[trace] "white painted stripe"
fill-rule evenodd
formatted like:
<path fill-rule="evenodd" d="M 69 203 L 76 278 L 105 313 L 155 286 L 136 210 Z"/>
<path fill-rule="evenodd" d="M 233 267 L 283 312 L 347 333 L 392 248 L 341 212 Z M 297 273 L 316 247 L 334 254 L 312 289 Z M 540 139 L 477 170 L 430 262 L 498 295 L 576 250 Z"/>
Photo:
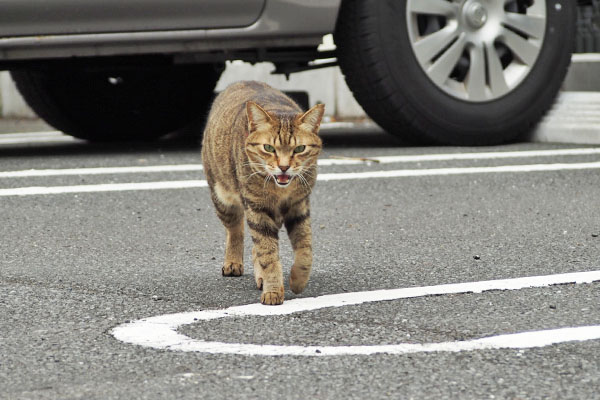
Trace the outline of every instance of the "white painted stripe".
<path fill-rule="evenodd" d="M 600 162 L 590 163 L 548 164 L 516 165 L 488 167 L 447 168 L 433 169 L 403 170 L 378 171 L 343 173 L 318 174 L 318 181 L 328 181 L 358 179 L 369 179 L 388 178 L 434 176 L 473 174 L 496 173 L 541 172 L 546 171 L 600 169 Z M 185 180 L 183 181 L 169 181 L 133 183 L 86 185 L 47 187 L 28 187 L 4 189 L 0 189 L 0 196 L 19 196 L 87 192 L 104 192 L 138 190 L 182 189 L 207 187 L 207 182 L 203 180 Z"/>
<path fill-rule="evenodd" d="M 191 188 L 198 188 L 207 187 L 207 182 L 203 180 L 189 180 L 185 181 L 174 181 L 152 182 L 132 183 L 110 184 L 84 185 L 47 187 L 31 187 L 4 189 L 0 189 L 0 196 L 17 196 L 40 195 L 55 194 L 78 193 L 103 192 L 133 191 L 144 190 L 180 189 Z"/>
<path fill-rule="evenodd" d="M 600 339 L 600 325 L 535 331 L 493 336 L 479 339 L 464 341 L 417 344 L 409 344 L 346 346 L 301 346 L 295 345 L 289 346 L 246 344 L 197 341 L 181 335 L 175 335 L 171 338 L 163 337 L 162 339 L 172 340 L 173 344 L 166 347 L 158 346 L 145 346 L 176 351 L 253 356 L 329 356 L 372 355 L 377 354 L 400 355 L 415 353 L 446 352 L 454 352 L 484 350 L 523 349 L 541 347 L 568 342 L 593 340 Z M 153 327 L 146 327 L 146 329 L 156 329 Z"/>
<path fill-rule="evenodd" d="M 369 157 L 367 158 L 376 160 L 383 164 L 392 163 L 403 163 L 416 162 L 439 161 L 466 160 L 480 160 L 499 159 L 518 158 L 541 157 L 569 156 L 582 155 L 593 155 L 600 154 L 600 148 L 576 148 L 574 149 L 562 149 L 546 150 L 524 151 L 502 152 L 463 153 L 415 155 Z M 342 165 L 350 165 L 365 164 L 365 161 L 345 159 L 324 159 L 319 161 L 319 166 Z"/>
<path fill-rule="evenodd" d="M 473 160 L 519 158 L 535 157 L 593 155 L 600 154 L 600 148 L 578 148 L 576 149 L 564 149 L 529 151 L 501 152 L 469 153 L 415 155 L 395 156 L 380 156 L 371 158 L 383 164 L 436 161 Z M 62 169 L 25 170 L 9 171 L 0 172 L 0 178 L 42 177 L 52 176 L 87 175 L 114 174 L 147 173 L 202 171 L 203 167 L 201 164 L 187 164 L 183 165 L 139 166 L 115 167 L 97 167 Z M 318 161 L 319 166 L 346 165 L 356 165 L 365 164 L 365 161 L 344 159 L 323 159 Z"/>
<path fill-rule="evenodd" d="M 600 62 L 600 54 L 596 53 L 577 53 L 572 55 L 572 62 Z"/>
<path fill-rule="evenodd" d="M 378 126 L 372 123 L 363 123 L 359 124 L 352 122 L 325 122 L 320 125 L 321 129 L 327 130 L 328 129 L 350 129 L 358 126 L 365 127 L 376 127 Z"/>
<path fill-rule="evenodd" d="M 46 131 L 30 132 L 26 132 L 6 133 L 0 134 L 0 140 L 4 138 L 9 138 L 13 139 L 17 138 L 21 138 L 21 139 L 33 137 L 33 138 L 38 137 L 44 136 L 49 137 L 66 136 L 62 132 L 54 130 L 55 131 Z"/>
<path fill-rule="evenodd" d="M 45 169 L 39 170 L 33 169 L 29 170 L 9 171 L 0 172 L 0 178 L 13 178 L 36 177 L 62 176 L 77 175 L 125 174 L 142 173 L 150 173 L 202 171 L 203 167 L 199 164 L 183 164 L 179 165 L 138 166 L 120 167 L 77 168 L 67 169 Z"/>
<path fill-rule="evenodd" d="M 191 338 L 177 332 L 180 326 L 221 318 L 252 316 L 267 316 L 286 315 L 299 312 L 313 311 L 326 308 L 365 304 L 366 303 L 437 295 L 471 293 L 480 293 L 493 290 L 516 290 L 528 288 L 540 288 L 558 284 L 579 283 L 590 283 L 600 281 L 600 271 L 592 271 L 541 276 L 407 288 L 336 294 L 290 300 L 279 306 L 265 306 L 261 304 L 252 304 L 227 308 L 222 310 L 210 310 L 163 315 L 139 320 L 117 326 L 110 332 L 119 340 L 128 343 L 152 348 L 191 352 L 270 356 L 292 355 L 299 356 L 363 355 L 382 353 L 391 354 L 405 354 L 419 352 L 453 352 L 489 349 L 524 348 L 541 347 L 564 342 L 600 339 L 600 325 L 583 327 L 557 329 L 507 334 L 466 341 L 418 344 L 375 345 L 351 346 L 297 346 L 265 345 L 211 342 Z"/>
<path fill-rule="evenodd" d="M 22 138 L 4 138 L 6 139 L 0 138 L 0 145 L 17 144 L 22 144 L 45 143 L 62 143 L 82 141 L 73 137 L 67 136 L 40 136 L 42 137 Z"/>
<path fill-rule="evenodd" d="M 566 170 L 600 169 L 600 162 L 593 162 L 589 163 L 572 163 L 550 164 L 514 165 L 488 167 L 445 168 L 431 169 L 405 170 L 376 171 L 345 173 L 340 173 L 318 174 L 318 180 L 326 181 L 337 180 L 360 179 L 387 178 L 410 177 L 448 175 L 478 174 L 489 173 L 502 173 L 535 172 Z"/>

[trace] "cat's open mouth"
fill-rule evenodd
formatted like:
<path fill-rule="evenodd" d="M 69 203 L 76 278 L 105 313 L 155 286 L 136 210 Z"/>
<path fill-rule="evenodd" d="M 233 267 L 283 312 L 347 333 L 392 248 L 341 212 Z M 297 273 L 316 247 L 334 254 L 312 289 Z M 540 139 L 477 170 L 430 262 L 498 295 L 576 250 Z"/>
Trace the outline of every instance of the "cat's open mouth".
<path fill-rule="evenodd" d="M 283 174 L 281 175 L 275 175 L 275 180 L 278 185 L 284 187 L 282 186 L 287 186 L 291 181 L 291 177 L 292 176 Z"/>

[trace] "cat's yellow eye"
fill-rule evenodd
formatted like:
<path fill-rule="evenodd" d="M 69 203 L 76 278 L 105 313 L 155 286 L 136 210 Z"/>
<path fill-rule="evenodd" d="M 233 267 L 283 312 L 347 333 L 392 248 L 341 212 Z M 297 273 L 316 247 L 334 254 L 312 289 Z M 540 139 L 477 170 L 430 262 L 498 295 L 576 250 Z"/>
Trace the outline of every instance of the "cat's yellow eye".
<path fill-rule="evenodd" d="M 276 152 L 275 151 L 275 148 L 271 145 L 265 144 L 264 147 L 265 151 L 272 153 Z"/>
<path fill-rule="evenodd" d="M 301 153 L 305 150 L 306 146 L 304 145 L 299 145 L 301 146 L 297 146 L 293 151 L 295 153 Z"/>

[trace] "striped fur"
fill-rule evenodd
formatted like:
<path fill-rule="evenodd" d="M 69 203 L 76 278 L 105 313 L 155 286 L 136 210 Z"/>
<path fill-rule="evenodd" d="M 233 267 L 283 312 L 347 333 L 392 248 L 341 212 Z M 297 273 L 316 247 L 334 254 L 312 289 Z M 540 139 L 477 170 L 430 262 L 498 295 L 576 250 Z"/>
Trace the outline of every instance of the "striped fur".
<path fill-rule="evenodd" d="M 279 255 L 279 231 L 285 224 L 294 252 L 294 262 L 290 276 L 290 288 L 295 293 L 301 293 L 307 284 L 312 266 L 312 240 L 309 197 L 316 180 L 316 162 L 322 146 L 318 133 L 324 110 L 324 105 L 318 105 L 304 113 L 297 104 L 283 93 L 263 83 L 249 81 L 232 84 L 216 98 L 211 109 L 203 137 L 202 156 L 206 176 L 217 215 L 226 229 L 225 259 L 222 269 L 223 276 L 239 276 L 243 274 L 244 222 L 245 217 L 253 242 L 252 255 L 256 286 L 262 289 L 261 300 L 263 304 L 282 304 L 284 299 L 283 273 Z"/>

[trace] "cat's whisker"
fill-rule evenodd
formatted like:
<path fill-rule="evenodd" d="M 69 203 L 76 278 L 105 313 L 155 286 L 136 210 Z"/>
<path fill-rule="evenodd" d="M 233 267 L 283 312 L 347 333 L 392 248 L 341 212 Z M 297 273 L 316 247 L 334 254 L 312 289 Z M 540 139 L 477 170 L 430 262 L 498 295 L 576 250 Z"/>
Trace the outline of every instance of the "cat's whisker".
<path fill-rule="evenodd" d="M 310 165 L 312 166 L 307 166 L 309 167 L 302 168 L 302 172 L 310 174 L 310 176 L 313 176 L 317 171 L 317 165 Z"/>
<path fill-rule="evenodd" d="M 244 167 L 249 166 L 250 168 L 255 169 L 260 168 L 264 168 L 264 165 L 260 163 L 244 163 L 246 164 L 242 164 L 239 166 Z M 237 171 L 237 167 L 236 165 L 236 169 Z"/>
<path fill-rule="evenodd" d="M 297 175 L 299 178 L 301 182 L 301 186 L 302 186 L 305 193 L 309 193 L 311 189 L 310 190 L 310 186 L 307 181 L 305 177 L 301 173 Z"/>
<path fill-rule="evenodd" d="M 271 174 L 268 174 L 265 178 L 263 186 L 263 190 L 265 188 L 267 183 L 268 183 L 271 178 L 275 179 L 274 178 Z"/>
<path fill-rule="evenodd" d="M 242 175 L 242 178 L 247 179 L 251 177 L 256 174 L 259 174 L 264 171 L 259 170 L 257 171 L 255 170 L 259 167 L 265 167 L 260 163 L 249 162 L 241 164 L 235 166 L 234 169 L 237 173 L 238 169 L 243 169 L 248 166 L 251 167 L 251 171 L 255 171 L 253 172 L 252 172 L 248 175 Z"/>
<path fill-rule="evenodd" d="M 244 179 L 250 179 L 252 176 L 257 175 L 262 173 L 264 171 L 257 171 L 255 172 L 250 174 L 246 176 L 243 176 Z"/>
<path fill-rule="evenodd" d="M 300 172 L 300 174 L 304 176 L 305 175 L 307 175 L 311 178 L 315 178 L 315 175 L 316 171 L 314 172 L 307 170 Z"/>
<path fill-rule="evenodd" d="M 300 174 L 298 175 L 297 175 L 300 180 L 301 185 L 304 186 L 306 185 L 306 179 Z"/>

